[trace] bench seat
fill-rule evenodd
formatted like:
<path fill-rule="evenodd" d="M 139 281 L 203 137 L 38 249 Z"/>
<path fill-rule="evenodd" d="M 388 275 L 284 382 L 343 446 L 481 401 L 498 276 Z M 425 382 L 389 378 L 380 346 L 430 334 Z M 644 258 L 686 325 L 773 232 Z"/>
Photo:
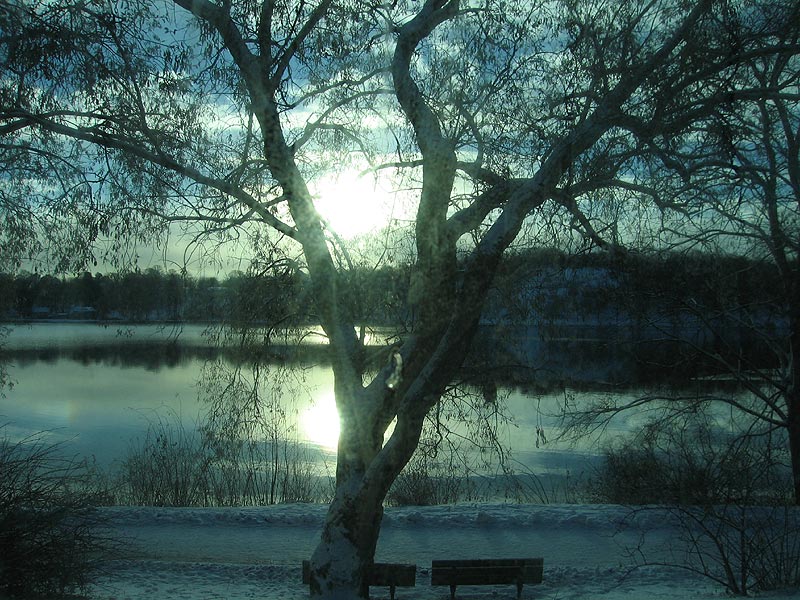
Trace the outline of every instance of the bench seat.
<path fill-rule="evenodd" d="M 543 558 L 513 558 L 510 559 L 436 560 L 432 562 L 431 579 L 431 585 L 449 585 L 451 592 L 451 600 L 455 599 L 455 593 L 457 585 L 485 585 L 508 584 L 512 583 L 517 585 L 517 598 L 520 598 L 524 584 L 537 584 L 542 582 L 543 576 Z"/>
<path fill-rule="evenodd" d="M 411 564 L 393 563 L 374 563 L 367 572 L 367 586 L 381 586 L 390 588 L 390 599 L 395 600 L 395 587 L 411 587 L 415 586 L 416 580 L 416 565 Z M 303 570 L 303 584 L 310 584 L 310 561 L 305 560 L 302 564 Z"/>

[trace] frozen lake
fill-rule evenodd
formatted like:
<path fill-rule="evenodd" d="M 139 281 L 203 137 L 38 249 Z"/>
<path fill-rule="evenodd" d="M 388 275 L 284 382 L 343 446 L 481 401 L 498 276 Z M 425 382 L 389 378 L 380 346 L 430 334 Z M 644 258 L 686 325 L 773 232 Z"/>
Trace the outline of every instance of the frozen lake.
<path fill-rule="evenodd" d="M 141 439 L 149 425 L 161 419 L 182 423 L 186 430 L 193 431 L 207 408 L 200 380 L 204 367 L 216 359 L 225 365 L 227 359 L 216 355 L 203 325 L 165 326 L 149 325 L 139 326 L 62 323 L 38 323 L 13 327 L 5 341 L 7 369 L 12 385 L 0 399 L 0 423 L 6 423 L 5 434 L 17 438 L 34 431 L 48 430 L 54 439 L 64 440 L 77 455 L 95 457 L 100 466 L 109 466 L 124 456 L 134 442 Z M 559 416 L 566 401 L 579 405 L 607 393 L 601 385 L 597 390 L 585 385 L 530 392 L 499 383 L 500 391 L 512 420 L 499 426 L 500 439 L 518 465 L 539 475 L 580 476 L 590 470 L 601 452 L 598 443 L 588 440 L 577 446 L 557 440 Z M 289 368 L 267 363 L 261 375 L 275 397 L 279 396 L 288 435 L 318 452 L 322 460 L 333 464 L 336 435 L 336 417 L 331 369 L 322 362 L 308 359 Z M 632 413 L 615 421 L 602 442 L 639 428 L 643 416 Z M 306 344 L 319 344 L 320 337 L 312 334 L 305 339 Z M 638 390 L 616 392 L 634 397 Z"/>

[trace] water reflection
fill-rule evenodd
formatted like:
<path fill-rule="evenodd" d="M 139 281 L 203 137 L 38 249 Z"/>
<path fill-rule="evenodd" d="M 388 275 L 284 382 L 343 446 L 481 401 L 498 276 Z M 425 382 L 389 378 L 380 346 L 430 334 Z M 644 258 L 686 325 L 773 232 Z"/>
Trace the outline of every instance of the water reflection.
<path fill-rule="evenodd" d="M 132 441 L 142 437 L 148 426 L 163 415 L 171 415 L 188 431 L 194 431 L 209 409 L 200 384 L 204 366 L 216 363 L 232 368 L 242 364 L 263 364 L 268 372 L 265 385 L 279 385 L 276 378 L 271 384 L 268 378 L 287 366 L 293 376 L 281 379 L 279 392 L 286 420 L 285 429 L 303 443 L 322 449 L 329 458 L 336 445 L 338 423 L 332 391 L 333 382 L 324 347 L 319 344 L 256 346 L 215 345 L 204 326 L 111 328 L 86 325 L 49 323 L 16 328 L 9 337 L 3 354 L 15 385 L 0 400 L 0 424 L 8 422 L 20 433 L 48 429 L 55 438 L 68 439 L 77 454 L 95 456 L 101 464 L 109 464 L 125 454 Z M 582 404 L 605 394 L 635 397 L 641 377 L 654 382 L 664 373 L 656 369 L 659 354 L 643 355 L 640 347 L 616 345 L 608 340 L 582 338 L 547 340 L 532 334 L 518 338 L 517 343 L 501 345 L 490 336 L 483 338 L 482 355 L 507 369 L 492 368 L 493 384 L 498 386 L 515 420 L 502 425 L 500 433 L 516 460 L 538 473 L 573 472 L 589 469 L 598 450 L 588 441 L 577 447 L 554 441 L 565 399 Z M 643 413 L 625 413 L 606 430 L 607 436 L 622 435 L 641 427 Z M 486 364 L 473 359 L 469 374 L 473 376 Z M 469 436 L 467 425 L 454 425 L 455 434 Z M 544 445 L 539 430 L 549 438 Z"/>
<path fill-rule="evenodd" d="M 310 404 L 300 413 L 299 424 L 303 438 L 328 450 L 332 451 L 336 450 L 339 436 L 340 426 L 334 395 L 330 393 L 321 395 Z"/>
<path fill-rule="evenodd" d="M 0 418 L 26 431 L 47 430 L 57 439 L 68 440 L 78 454 L 96 457 L 100 463 L 106 464 L 123 455 L 130 440 L 138 436 L 159 413 L 170 412 L 190 426 L 197 417 L 197 396 L 195 387 L 199 366 L 191 363 L 160 370 L 157 379 L 150 370 L 95 362 L 85 363 L 62 359 L 45 362 L 12 363 L 9 370 L 15 385 L 0 400 Z"/>
<path fill-rule="evenodd" d="M 208 409 L 199 386 L 204 366 L 217 361 L 232 365 L 242 360 L 244 350 L 231 347 L 217 347 L 210 342 L 204 326 L 187 326 L 182 329 L 147 326 L 118 330 L 86 324 L 46 323 L 15 328 L 7 338 L 2 358 L 7 366 L 13 386 L 0 396 L 0 425 L 5 424 L 4 435 L 20 438 L 34 431 L 47 430 L 54 440 L 66 440 L 76 455 L 94 456 L 101 465 L 108 465 L 126 454 L 130 446 L 143 437 L 151 424 L 164 417 L 174 421 L 188 431 L 195 431 Z M 331 397 L 332 379 L 330 371 L 320 359 L 322 352 L 318 345 L 291 352 L 278 347 L 270 349 L 270 362 L 301 362 L 309 367 L 300 370 L 294 384 L 282 392 L 296 404 L 295 414 L 322 404 L 317 399 Z M 305 431 L 297 431 L 303 442 L 328 446 L 329 440 L 319 441 Z M 248 348 L 247 357 L 251 360 L 262 360 L 258 352 Z"/>

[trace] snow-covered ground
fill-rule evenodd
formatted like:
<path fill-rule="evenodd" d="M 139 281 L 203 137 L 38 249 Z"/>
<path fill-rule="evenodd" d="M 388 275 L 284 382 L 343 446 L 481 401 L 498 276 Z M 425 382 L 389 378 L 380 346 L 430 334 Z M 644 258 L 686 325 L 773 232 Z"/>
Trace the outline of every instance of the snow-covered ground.
<path fill-rule="evenodd" d="M 446 600 L 450 589 L 430 586 L 430 560 L 442 558 L 544 557 L 544 584 L 524 587 L 523 599 L 668 600 L 710 600 L 728 597 L 721 587 L 683 571 L 654 567 L 631 569 L 627 549 L 640 543 L 638 529 L 618 527 L 627 510 L 619 506 L 567 505 L 464 504 L 456 506 L 387 508 L 376 560 L 417 564 L 417 580 L 415 588 L 397 588 L 396 599 Z M 123 536 L 131 555 L 108 565 L 92 595 L 99 600 L 222 599 L 298 600 L 309 596 L 301 581 L 301 561 L 311 555 L 324 518 L 325 506 L 296 504 L 254 508 L 182 509 L 119 507 L 103 509 L 117 533 Z M 676 535 L 655 511 L 640 515 L 640 521 L 650 532 L 646 543 L 656 557 L 659 545 Z M 457 598 L 510 600 L 516 597 L 516 586 L 458 587 Z M 389 598 L 389 588 L 371 587 L 372 598 Z M 768 598 L 795 598 L 794 593 L 784 592 L 761 595 Z"/>

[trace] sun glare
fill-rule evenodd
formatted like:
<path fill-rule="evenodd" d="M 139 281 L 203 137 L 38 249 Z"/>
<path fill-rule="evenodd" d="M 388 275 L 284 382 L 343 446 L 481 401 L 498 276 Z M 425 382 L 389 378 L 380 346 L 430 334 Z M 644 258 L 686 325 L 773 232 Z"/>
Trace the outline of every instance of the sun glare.
<path fill-rule="evenodd" d="M 388 225 L 391 218 L 392 207 L 389 201 L 389 196 L 371 175 L 360 176 L 355 171 L 346 171 L 341 173 L 328 175 L 317 183 L 316 204 L 318 210 L 333 231 L 343 238 L 349 239 L 381 229 Z"/>
<path fill-rule="evenodd" d="M 333 394 L 330 394 L 317 399 L 301 413 L 300 421 L 303 432 L 308 440 L 318 445 L 331 450 L 336 450 L 339 436 L 339 418 Z"/>

